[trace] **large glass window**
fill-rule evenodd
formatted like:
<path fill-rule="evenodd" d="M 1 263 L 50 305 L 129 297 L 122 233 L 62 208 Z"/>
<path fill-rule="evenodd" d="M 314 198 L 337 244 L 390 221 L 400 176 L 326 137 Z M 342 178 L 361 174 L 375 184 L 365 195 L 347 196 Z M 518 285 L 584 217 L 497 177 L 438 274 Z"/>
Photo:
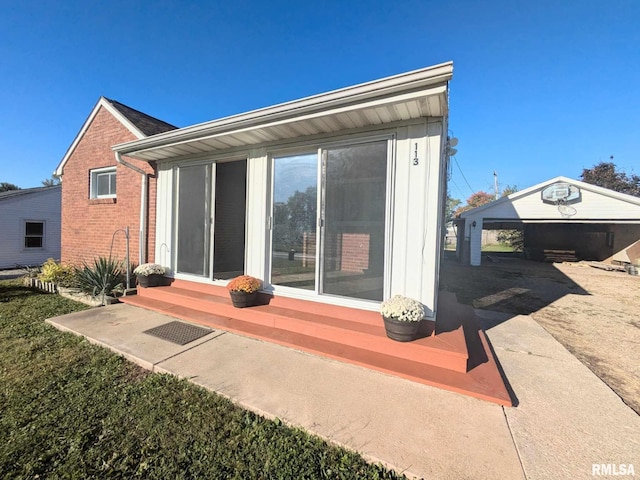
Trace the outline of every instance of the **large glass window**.
<path fill-rule="evenodd" d="M 177 220 L 177 272 L 204 276 L 209 276 L 209 266 L 210 210 L 210 179 L 211 165 L 197 165 L 193 166 L 180 167 L 178 171 Z"/>
<path fill-rule="evenodd" d="M 374 300 L 383 300 L 385 235 L 387 157 L 387 141 L 330 149 L 326 153 L 325 178 L 324 219 L 322 286 L 322 293 Z"/>
<path fill-rule="evenodd" d="M 273 205 L 272 228 L 271 284 L 283 285 L 306 289 L 315 290 L 316 260 L 316 233 L 318 192 L 317 185 L 317 172 L 318 158 L 316 153 L 311 154 L 273 158 Z"/>
<path fill-rule="evenodd" d="M 384 294 L 384 268 L 386 232 L 387 140 L 376 142 L 325 149 L 321 155 L 315 154 L 277 157 L 273 158 L 273 182 L 271 284 L 312 290 L 317 293 L 380 301 Z"/>

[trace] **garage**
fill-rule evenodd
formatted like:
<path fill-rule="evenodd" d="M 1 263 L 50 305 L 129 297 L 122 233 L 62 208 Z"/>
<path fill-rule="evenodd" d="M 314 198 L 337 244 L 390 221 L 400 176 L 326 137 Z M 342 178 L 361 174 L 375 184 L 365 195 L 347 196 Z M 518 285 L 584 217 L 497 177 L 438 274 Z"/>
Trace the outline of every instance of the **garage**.
<path fill-rule="evenodd" d="M 565 252 L 565 257 L 580 260 L 604 261 L 638 241 L 640 237 L 640 198 L 624 194 L 611 190 L 565 177 L 559 176 L 479 207 L 463 212 L 455 220 L 457 240 L 456 255 L 460 262 L 477 266 L 481 264 L 481 243 L 483 230 L 522 230 L 524 239 L 524 252 L 527 258 L 545 260 L 545 251 Z M 638 264 L 640 259 L 631 259 L 631 263 Z"/>

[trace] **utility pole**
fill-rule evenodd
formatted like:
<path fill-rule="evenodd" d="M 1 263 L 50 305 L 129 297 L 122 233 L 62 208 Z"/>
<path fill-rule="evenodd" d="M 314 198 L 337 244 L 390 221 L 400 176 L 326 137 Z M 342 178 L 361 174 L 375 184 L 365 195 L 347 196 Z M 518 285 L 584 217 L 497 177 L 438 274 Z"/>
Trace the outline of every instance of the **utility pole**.
<path fill-rule="evenodd" d="M 494 191 L 495 199 L 498 199 L 499 197 L 498 179 L 497 172 L 495 171 L 493 172 L 494 180 Z"/>

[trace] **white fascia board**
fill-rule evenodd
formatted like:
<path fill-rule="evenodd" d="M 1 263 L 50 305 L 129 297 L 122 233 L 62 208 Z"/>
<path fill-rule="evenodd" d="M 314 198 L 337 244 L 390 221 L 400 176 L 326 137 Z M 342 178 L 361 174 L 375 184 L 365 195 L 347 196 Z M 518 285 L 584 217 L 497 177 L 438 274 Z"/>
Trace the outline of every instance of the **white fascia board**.
<path fill-rule="evenodd" d="M 311 113 L 339 108 L 354 103 L 364 102 L 369 99 L 378 98 L 415 90 L 437 84 L 445 85 L 452 78 L 453 62 L 447 62 L 442 64 L 337 90 L 236 115 L 160 134 L 138 141 L 128 142 L 114 146 L 114 150 L 125 154 L 207 137 L 223 131 L 228 132 L 269 124 L 276 121 L 302 117 Z"/>
<path fill-rule="evenodd" d="M 466 218 L 505 202 L 511 202 L 519 198 L 541 190 L 550 185 L 560 182 L 569 183 L 585 190 L 636 205 L 640 205 L 640 198 L 630 195 L 618 192 L 602 187 L 562 176 L 559 176 L 554 178 L 527 188 L 496 200 L 484 205 L 465 211 L 460 214 L 460 218 Z"/>
<path fill-rule="evenodd" d="M 507 197 L 504 197 L 512 200 L 528 194 L 532 192 L 539 191 L 550 185 L 560 182 L 567 183 L 577 186 L 581 189 L 637 205 L 640 205 L 640 198 L 630 195 L 622 193 L 596 185 L 591 184 L 563 176 L 559 176 L 538 184 L 521 191 L 515 192 Z"/>
<path fill-rule="evenodd" d="M 513 193 L 507 196 L 498 199 L 486 204 L 471 209 L 461 213 L 459 218 L 467 218 L 485 210 L 492 208 L 496 205 L 516 200 L 516 199 L 527 195 L 537 190 L 540 190 L 550 184 L 558 182 L 568 181 L 570 180 L 560 176 L 552 179 Z"/>
<path fill-rule="evenodd" d="M 113 146 L 113 150 L 124 155 L 129 153 L 133 156 L 158 148 L 175 147 L 197 140 L 213 139 L 227 135 L 249 132 L 253 130 L 280 126 L 288 123 L 320 118 L 356 110 L 361 110 L 369 108 L 395 104 L 426 96 L 445 94 L 447 90 L 447 86 L 439 85 L 426 90 L 422 90 L 379 99 L 372 100 L 362 103 L 350 104 L 327 110 L 322 110 L 302 115 L 300 114 L 278 119 L 265 118 L 258 122 L 252 123 L 242 127 L 235 126 L 231 129 L 223 125 L 216 131 L 212 129 L 194 138 L 178 139 L 158 145 L 141 148 L 137 147 L 131 153 L 126 147 L 130 145 L 141 145 L 138 141 Z"/>
<path fill-rule="evenodd" d="M 572 179 L 565 177 L 557 177 L 556 181 L 560 181 L 570 183 L 582 189 L 589 191 L 622 201 L 636 205 L 640 205 L 640 197 L 637 197 L 619 192 L 599 186 Z"/>
<path fill-rule="evenodd" d="M 57 167 L 53 173 L 54 176 L 58 177 L 63 175 L 64 167 L 80 142 L 100 109 L 101 106 L 107 110 L 134 135 L 139 139 L 145 138 L 145 135 L 133 124 L 116 109 L 105 97 L 101 96 L 88 117 L 85 121 L 82 127 L 71 144 Z"/>

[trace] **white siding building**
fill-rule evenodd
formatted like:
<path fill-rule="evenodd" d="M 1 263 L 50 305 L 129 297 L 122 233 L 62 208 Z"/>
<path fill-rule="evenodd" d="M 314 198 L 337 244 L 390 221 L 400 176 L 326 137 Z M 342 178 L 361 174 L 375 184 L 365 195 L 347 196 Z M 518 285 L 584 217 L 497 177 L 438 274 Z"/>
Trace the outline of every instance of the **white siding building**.
<path fill-rule="evenodd" d="M 6 191 L 0 193 L 0 268 L 14 268 L 18 265 L 39 265 L 43 263 L 49 258 L 60 259 L 61 219 L 61 186 L 56 186 Z"/>
<path fill-rule="evenodd" d="M 483 229 L 493 230 L 519 228 L 524 230 L 525 247 L 575 250 L 578 257 L 590 260 L 603 260 L 638 240 L 640 236 L 640 198 L 565 177 L 559 176 L 479 207 L 463 212 L 456 221 L 458 232 L 457 252 L 460 259 L 475 266 L 481 265 L 481 240 Z"/>

